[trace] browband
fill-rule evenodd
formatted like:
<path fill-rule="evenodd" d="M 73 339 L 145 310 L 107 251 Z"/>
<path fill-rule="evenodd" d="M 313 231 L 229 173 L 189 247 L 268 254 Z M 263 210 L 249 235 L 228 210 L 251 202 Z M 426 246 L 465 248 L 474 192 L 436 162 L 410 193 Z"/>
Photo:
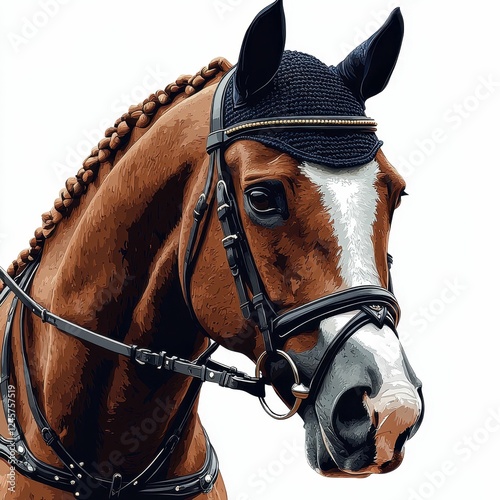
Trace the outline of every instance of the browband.
<path fill-rule="evenodd" d="M 267 119 L 255 120 L 241 122 L 227 128 L 214 131 L 208 136 L 207 145 L 207 152 L 210 153 L 215 149 L 219 148 L 223 144 L 227 145 L 240 137 L 249 133 L 270 130 L 276 131 L 287 130 L 295 130 L 299 131 L 310 130 L 319 130 L 341 132 L 359 132 L 374 133 L 377 129 L 377 122 L 373 119 L 362 116 L 297 116 L 295 117 L 279 117 Z"/>

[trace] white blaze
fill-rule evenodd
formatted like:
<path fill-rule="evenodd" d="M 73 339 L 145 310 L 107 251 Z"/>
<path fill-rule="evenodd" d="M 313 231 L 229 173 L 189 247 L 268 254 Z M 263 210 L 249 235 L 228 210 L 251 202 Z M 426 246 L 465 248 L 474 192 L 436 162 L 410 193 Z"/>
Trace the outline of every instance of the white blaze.
<path fill-rule="evenodd" d="M 330 217 L 333 233 L 337 239 L 341 250 L 339 268 L 341 276 L 346 287 L 350 287 L 369 284 L 381 285 L 376 268 L 372 236 L 378 199 L 378 193 L 375 186 L 379 170 L 377 162 L 373 161 L 361 167 L 339 169 L 334 172 L 330 169 L 319 165 L 305 162 L 300 166 L 301 170 L 317 187 L 321 195 L 324 206 Z"/>
<path fill-rule="evenodd" d="M 340 248 L 339 265 L 339 272 L 346 288 L 363 285 L 381 285 L 375 261 L 375 252 L 372 238 L 378 200 L 378 192 L 376 188 L 377 176 L 380 171 L 377 162 L 373 161 L 360 167 L 333 170 L 323 166 L 304 162 L 300 167 L 303 174 L 312 181 L 320 193 L 323 205 L 329 216 L 332 227 L 332 234 L 337 240 Z M 372 354 L 379 372 L 384 382 L 405 379 L 401 347 L 397 338 L 389 327 L 385 326 L 380 330 L 372 325 L 366 325 L 357 331 L 350 339 Z M 320 324 L 318 344 L 306 354 L 319 361 L 326 347 L 330 344 L 342 328 L 358 311 L 354 311 L 324 319 Z"/>

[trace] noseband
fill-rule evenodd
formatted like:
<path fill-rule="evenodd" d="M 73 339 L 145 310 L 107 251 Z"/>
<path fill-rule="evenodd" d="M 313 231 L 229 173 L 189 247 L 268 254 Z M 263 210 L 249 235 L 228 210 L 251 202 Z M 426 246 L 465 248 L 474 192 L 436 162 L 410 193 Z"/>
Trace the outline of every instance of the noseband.
<path fill-rule="evenodd" d="M 10 308 L 2 349 L 0 389 L 11 438 L 0 437 L 0 457 L 12 464 L 20 473 L 37 481 L 59 489 L 70 491 L 78 498 L 90 483 L 100 492 L 107 491 L 110 498 L 117 498 L 122 490 L 138 496 L 155 494 L 165 498 L 188 498 L 211 490 L 218 475 L 217 457 L 206 435 L 207 456 L 204 466 L 198 473 L 184 477 L 157 481 L 158 471 L 164 467 L 180 439 L 203 382 L 212 382 L 224 387 L 243 391 L 258 397 L 265 411 L 274 418 L 281 420 L 288 418 L 297 412 L 303 400 L 314 401 L 329 367 L 344 343 L 364 325 L 373 324 L 378 328 L 388 325 L 395 333 L 401 311 L 393 294 L 389 273 L 389 290 L 373 285 L 354 287 L 331 294 L 279 314 L 269 298 L 255 263 L 241 223 L 229 169 L 224 160 L 224 153 L 227 147 L 242 136 L 264 130 L 313 130 L 374 132 L 377 123 L 367 117 L 319 116 L 294 116 L 247 121 L 224 129 L 224 97 L 234 68 L 226 74 L 217 87 L 212 104 L 210 132 L 206 148 L 210 158 L 206 182 L 195 208 L 184 260 L 183 285 L 186 302 L 197 322 L 191 302 L 190 283 L 204 235 L 201 223 L 214 197 L 223 234 L 222 243 L 235 284 L 243 317 L 256 323 L 262 335 L 265 349 L 257 361 L 254 377 L 212 360 L 211 356 L 218 345 L 214 342 L 194 361 L 186 360 L 120 342 L 91 331 L 55 315 L 34 301 L 27 292 L 39 262 L 32 262 L 15 281 L 0 267 L 0 278 L 15 296 Z M 146 365 L 195 378 L 177 413 L 177 417 L 162 443 L 154 460 L 136 477 L 126 480 L 118 472 L 111 478 L 96 477 L 84 464 L 66 450 L 57 434 L 50 426 L 37 402 L 31 382 L 27 353 L 23 347 L 23 367 L 29 407 L 44 440 L 54 451 L 63 465 L 63 470 L 41 462 L 28 449 L 20 424 L 9 410 L 8 397 L 11 364 L 10 355 L 14 313 L 21 303 L 21 342 L 24 347 L 23 314 L 24 308 L 59 330 L 85 342 L 126 357 L 139 365 Z M 323 319 L 352 311 L 358 311 L 340 331 L 327 348 L 307 386 L 301 380 L 301 375 L 294 361 L 283 349 L 286 340 L 296 334 L 316 328 Z M 290 365 L 294 379 L 291 392 L 295 400 L 288 414 L 278 414 L 271 410 L 265 400 L 265 386 L 268 382 L 262 375 L 265 360 L 281 356 Z M 1 294 L 0 301 L 5 300 L 6 294 Z M 388 256 L 389 269 L 393 258 Z M 214 177 L 217 181 L 213 190 Z"/>
<path fill-rule="evenodd" d="M 389 290 L 376 285 L 358 286 L 328 295 L 280 314 L 276 310 L 266 291 L 251 252 L 241 221 L 229 169 L 224 159 L 224 153 L 230 144 L 252 132 L 286 130 L 324 130 L 340 132 L 362 132 L 373 133 L 376 129 L 376 122 L 364 116 L 291 116 L 247 121 L 225 128 L 223 112 L 225 98 L 235 67 L 222 78 L 214 95 L 207 148 L 210 158 L 207 180 L 194 211 L 194 221 L 189 238 L 185 257 L 183 277 L 186 301 L 193 313 L 190 296 L 190 281 L 197 257 L 196 246 L 200 223 L 209 206 L 208 202 L 215 170 L 217 180 L 215 195 L 217 203 L 217 212 L 223 233 L 222 244 L 225 248 L 228 264 L 234 279 L 243 317 L 256 323 L 262 335 L 265 349 L 256 362 L 255 376 L 259 379 L 265 362 L 268 358 L 277 356 L 286 360 L 290 366 L 294 377 L 294 383 L 291 389 L 295 402 L 287 414 L 278 414 L 270 409 L 262 395 L 258 398 L 268 415 L 280 420 L 289 418 L 298 411 L 302 400 L 307 399 L 313 401 L 331 363 L 346 341 L 361 328 L 370 323 L 380 329 L 385 325 L 389 326 L 395 333 L 400 314 L 400 308 L 392 292 L 392 285 L 389 275 Z M 300 382 L 300 374 L 293 360 L 283 349 L 284 342 L 293 335 L 318 326 L 322 319 L 352 311 L 359 311 L 341 330 L 327 349 L 307 386 Z M 393 258 L 388 256 L 389 269 Z"/>

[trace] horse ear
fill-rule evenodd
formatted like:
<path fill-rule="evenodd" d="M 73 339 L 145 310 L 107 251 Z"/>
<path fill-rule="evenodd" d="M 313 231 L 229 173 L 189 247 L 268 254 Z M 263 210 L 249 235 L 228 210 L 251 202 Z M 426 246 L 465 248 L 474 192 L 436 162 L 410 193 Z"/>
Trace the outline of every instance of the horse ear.
<path fill-rule="evenodd" d="M 400 9 L 396 8 L 390 15 L 385 24 L 374 34 L 350 53 L 337 67 L 337 69 L 347 85 L 363 103 L 369 98 L 381 92 L 387 85 L 396 64 L 402 44 L 404 29 L 404 23 Z"/>
<path fill-rule="evenodd" d="M 236 108 L 246 104 L 258 95 L 262 94 L 273 79 L 280 64 L 284 49 L 286 33 L 284 10 L 282 0 L 277 0 L 272 4 L 266 7 L 257 15 L 249 27 L 245 35 L 238 60 L 236 73 L 234 79 L 234 104 Z"/>

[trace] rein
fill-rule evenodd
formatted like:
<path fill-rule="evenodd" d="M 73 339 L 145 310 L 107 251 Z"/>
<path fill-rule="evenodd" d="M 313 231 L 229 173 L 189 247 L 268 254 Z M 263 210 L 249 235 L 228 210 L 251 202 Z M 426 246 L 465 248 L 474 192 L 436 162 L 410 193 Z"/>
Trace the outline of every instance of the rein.
<path fill-rule="evenodd" d="M 136 345 L 129 345 L 91 331 L 57 316 L 38 304 L 0 267 L 0 278 L 15 295 L 19 301 L 44 322 L 49 324 L 61 331 L 81 340 L 103 348 L 113 353 L 125 356 L 141 365 L 151 365 L 158 369 L 164 369 L 171 372 L 193 377 L 203 382 L 211 382 L 227 388 L 244 391 L 255 396 L 263 395 L 263 381 L 249 376 L 244 373 L 210 359 L 210 355 L 215 351 L 218 345 L 213 343 L 194 361 L 189 361 L 173 356 L 167 356 L 165 351 L 156 353 L 144 348 L 140 348 Z M 206 360 L 203 364 L 199 362 Z"/>

